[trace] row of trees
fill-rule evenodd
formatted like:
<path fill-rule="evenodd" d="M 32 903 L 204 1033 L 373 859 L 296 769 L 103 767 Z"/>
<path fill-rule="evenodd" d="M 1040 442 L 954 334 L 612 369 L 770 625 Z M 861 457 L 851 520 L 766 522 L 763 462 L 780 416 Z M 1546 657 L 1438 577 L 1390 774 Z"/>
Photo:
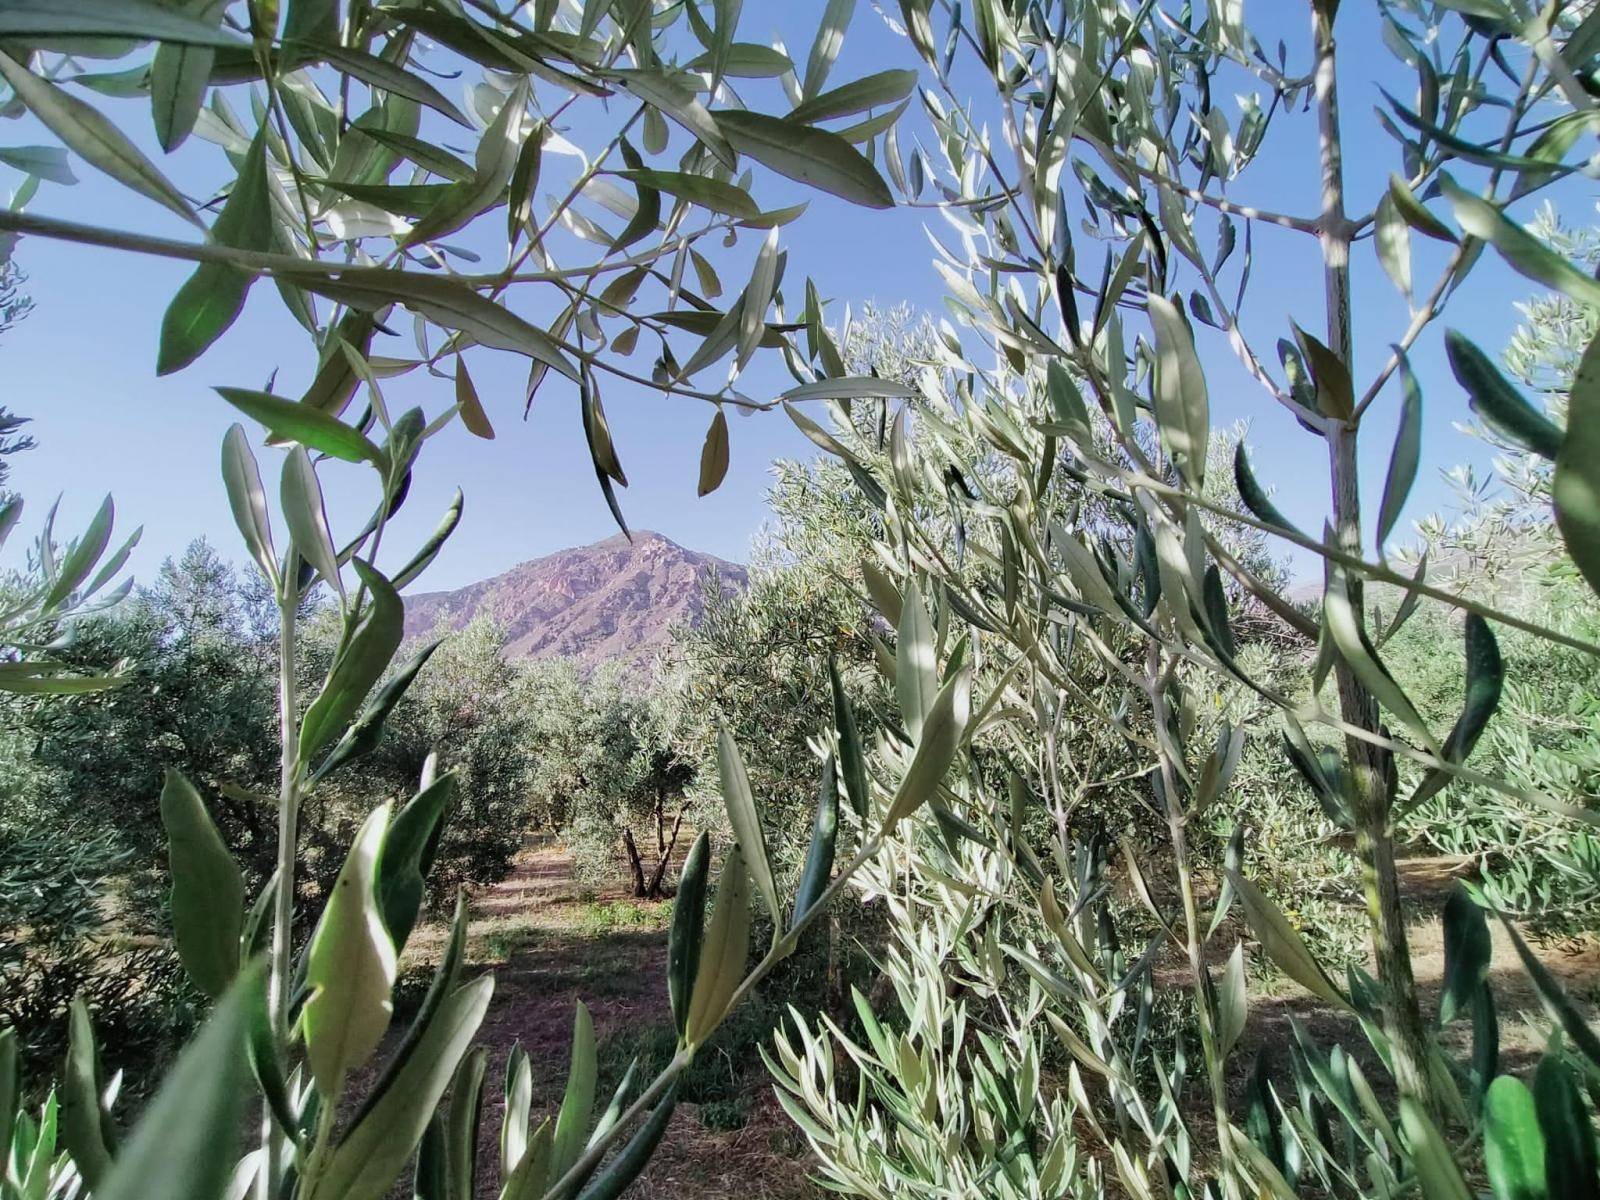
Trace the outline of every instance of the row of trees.
<path fill-rule="evenodd" d="M 1445 909 L 1444 999 L 1426 1014 L 1409 953 L 1397 861 L 1408 822 L 1444 797 L 1481 823 L 1491 866 L 1513 859 L 1487 818 L 1498 803 L 1556 843 L 1594 823 L 1579 783 L 1488 755 L 1517 665 L 1600 657 L 1586 625 L 1600 583 L 1599 389 L 1592 342 L 1577 361 L 1564 421 L 1530 403 L 1491 357 L 1435 323 L 1492 255 L 1579 306 L 1597 307 L 1592 277 L 1511 214 L 1585 168 L 1600 23 L 1591 2 L 1397 0 L 1382 4 L 1383 44 L 1416 79 L 1411 101 L 1384 97 L 1397 168 L 1385 188 L 1358 198 L 1347 185 L 1338 0 L 1310 0 L 1302 51 L 1266 46 L 1237 3 L 979 0 L 972 8 L 904 0 L 900 22 L 923 81 L 925 137 L 905 154 L 892 129 L 918 77 L 908 69 L 828 88 L 853 3 L 829 0 L 803 71 L 783 48 L 740 43 L 733 4 L 220 4 L 202 20 L 136 1 L 0 6 L 0 74 L 24 107 L 87 161 L 192 219 L 189 200 L 104 116 L 78 96 L 82 39 L 133 35 L 162 44 L 114 88 L 146 91 L 168 149 L 202 127 L 230 153 L 227 198 L 205 246 L 0 214 L 0 227 L 189 259 L 200 265 L 168 315 L 163 369 L 194 361 L 237 315 L 244 291 L 270 275 L 320 353 L 302 399 L 224 389 L 233 406 L 288 449 L 274 512 L 240 426 L 223 443 L 233 511 L 275 604 L 278 766 L 274 871 L 258 890 L 218 829 L 212 805 L 178 772 L 162 788 L 178 955 L 212 1015 L 124 1139 L 107 1109 L 88 1020 L 75 1011 L 55 1157 L 54 1112 L 15 1120 L 6 1187 L 265 1199 L 383 1195 L 409 1161 L 420 1196 L 473 1195 L 484 1058 L 468 1050 L 493 990 L 461 979 L 460 917 L 414 1027 L 375 1081 L 361 1071 L 383 1042 L 396 967 L 418 913 L 458 778 L 426 763 L 401 802 L 365 812 L 322 899 L 302 894 L 318 850 L 305 831 L 342 785 L 340 771 L 377 752 L 427 649 L 385 676 L 400 647 L 400 590 L 430 562 L 460 511 L 397 568 L 373 560 L 431 430 L 490 425 L 460 355 L 477 346 L 527 355 L 531 391 L 564 376 L 576 389 L 598 481 L 618 516 L 625 478 L 603 414 L 599 378 L 653 379 L 662 389 L 721 405 L 754 403 L 732 385 L 763 344 L 782 349 L 790 415 L 835 464 L 786 479 L 797 494 L 836 471 L 822 520 L 854 525 L 836 583 L 713 614 L 706 645 L 754 634 L 799 668 L 772 705 L 790 716 L 744 754 L 732 729 L 718 729 L 715 772 L 730 836 L 709 910 L 710 839 L 695 839 L 674 902 L 667 969 L 677 1053 L 596 1119 L 594 1030 L 580 1006 L 562 1111 L 533 1127 L 526 1062 L 513 1060 L 502 1127 L 502 1195 L 613 1197 L 641 1170 L 671 1118 L 678 1081 L 699 1050 L 847 887 L 885 912 L 884 993 L 844 1022 L 801 1012 L 770 1063 L 784 1101 L 840 1191 L 868 1195 L 1465 1196 L 1482 1180 L 1502 1200 L 1592 1194 L 1598 1159 L 1585 1085 L 1600 1077 L 1600 1041 L 1508 921 L 1515 884 L 1462 890 Z M 776 228 L 736 172 L 741 156 L 869 207 L 937 203 L 949 220 L 941 252 L 951 323 L 896 365 L 853 366 L 811 287 L 781 293 L 787 261 L 763 233 L 737 301 L 720 311 L 683 284 L 709 236 Z M 1526 609 L 1388 556 L 1423 443 L 1422 396 L 1408 356 L 1435 346 L 1493 436 L 1550 465 L 1547 556 Z M 1203 345 L 1230 354 L 1327 465 L 1326 527 L 1298 529 L 1274 504 L 1247 453 L 1214 430 Z M 1269 886 L 1273 845 L 1323 831 L 1348 849 L 1366 945 L 1342 973 Z M 1230 1085 L 1264 959 L 1348 1023 L 1347 1047 L 1297 1036 L 1287 1064 L 1261 1063 L 1242 1097 Z M 1269 226 L 1319 265 L 1324 297 L 1267 352 L 1244 320 L 1257 242 Z M 1488 921 L 1499 918 L 1553 1017 L 1553 1038 L 1526 1080 L 1500 1058 Z M 542 222 L 532 215 L 546 136 L 568 104 L 620 93 L 639 103 Z M 1411 314 L 1360 379 L 1351 262 L 1367 255 Z M 105 531 L 48 562 L 37 613 L 90 597 Z M 473 122 L 414 67 L 431 41 L 485 68 Z M 505 270 L 473 276 L 445 239 L 502 205 L 508 218 Z M 382 398 L 381 372 L 453 373 L 456 405 L 394 416 Z M 1249 194 L 1272 138 L 1301 137 L 1320 153 L 1297 195 L 1293 180 Z M 317 475 L 351 463 L 375 494 L 372 510 L 329 520 Z M 65 675 L 44 643 L 10 666 L 27 687 L 108 687 L 116 671 Z M 1267 546 L 1290 544 L 1325 568 L 1314 603 L 1289 596 Z M 1456 688 L 1407 676 L 1403 637 L 1435 668 L 1439 630 L 1460 639 Z M 312 586 L 324 586 L 336 632 L 326 664 L 301 661 Z M 419 318 L 415 354 L 369 354 L 398 304 Z M 550 293 L 560 315 L 546 329 L 499 301 L 514 286 Z M 429 138 L 428 118 L 482 128 L 473 164 Z M 732 722 L 763 666 L 729 662 L 717 699 Z M 718 411 L 706 435 L 702 491 L 726 471 L 727 425 Z M 1378 503 L 1363 503 L 1363 452 L 1386 411 Z M 743 81 L 778 79 L 784 116 L 752 112 Z M 256 1150 L 240 1162 L 219 1149 L 255 1109 Z M 557 227 L 601 250 L 560 266 Z M 648 378 L 615 359 L 660 342 Z M 802 852 L 797 784 L 817 779 Z M 686 136 L 676 171 L 642 164 Z M 693 378 L 733 356 L 728 383 Z M 663 309 L 636 308 L 639 288 L 664 294 Z M 1441 1031 L 1471 1025 L 1469 1054 Z"/>

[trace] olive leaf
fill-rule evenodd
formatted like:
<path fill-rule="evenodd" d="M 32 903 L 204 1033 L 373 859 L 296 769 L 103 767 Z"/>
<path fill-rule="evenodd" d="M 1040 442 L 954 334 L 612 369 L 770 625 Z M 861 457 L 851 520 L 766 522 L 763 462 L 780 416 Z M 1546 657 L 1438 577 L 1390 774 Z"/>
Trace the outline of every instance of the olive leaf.
<path fill-rule="evenodd" d="M 1404 352 L 1396 347 L 1403 394 L 1401 413 L 1387 472 L 1377 525 L 1377 543 L 1380 554 L 1402 511 L 1416 476 L 1420 458 L 1422 410 L 1421 391 Z"/>
<path fill-rule="evenodd" d="M 1162 439 L 1176 465 L 1196 488 L 1203 485 L 1209 433 L 1209 399 L 1205 380 L 1189 328 L 1175 306 L 1163 296 L 1153 294 L 1148 297 L 1148 309 L 1155 338 L 1156 360 L 1154 383 L 1154 397 Z"/>
<path fill-rule="evenodd" d="M 730 146 L 783 176 L 870 208 L 891 208 L 894 204 L 892 193 L 874 165 L 843 137 L 809 125 L 744 110 L 724 110 L 716 113 L 716 124 Z"/>
<path fill-rule="evenodd" d="M 768 858 L 765 836 L 741 752 L 726 727 L 718 725 L 717 758 L 722 792 L 731 830 L 749 864 L 749 870 L 764 898 L 775 927 L 781 927 L 783 910 Z"/>
<path fill-rule="evenodd" d="M 751 916 L 749 900 L 750 880 L 739 845 L 735 844 L 725 857 L 710 920 L 706 926 L 685 1025 L 684 1041 L 690 1046 L 701 1045 L 724 1016 L 729 1002 L 743 975 L 748 952 Z"/>
<path fill-rule="evenodd" d="M 160 800 L 161 818 L 168 837 L 169 868 L 172 884 L 169 906 L 178 955 L 189 977 L 206 994 L 216 999 L 226 991 L 238 971 L 245 896 L 243 875 L 220 836 L 197 790 L 178 770 L 168 768 Z"/>
<path fill-rule="evenodd" d="M 1592 589 L 1600 593 L 1600 334 L 1588 344 L 1578 365 L 1570 391 L 1567 428 L 1556 453 L 1552 495 L 1557 525 L 1569 552 Z"/>
<path fill-rule="evenodd" d="M 150 198 L 193 223 L 200 224 L 184 196 L 118 128 L 99 111 L 0 51 L 0 75 L 9 83 L 22 103 L 75 153 L 118 182 Z"/>
<path fill-rule="evenodd" d="M 702 448 L 697 489 L 697 495 L 703 497 L 716 490 L 726 477 L 729 465 L 729 435 L 728 424 L 724 411 L 719 407 L 714 415 Z"/>
<path fill-rule="evenodd" d="M 1311 953 L 1298 933 L 1279 910 L 1255 885 L 1236 870 L 1228 869 L 1226 876 L 1244 911 L 1246 919 L 1270 959 L 1287 976 L 1330 1004 L 1344 1011 L 1353 1011 L 1350 1002 L 1339 990 Z"/>
<path fill-rule="evenodd" d="M 393 1011 L 392 992 L 397 972 L 397 957 L 393 941 L 384 926 L 377 892 L 378 866 L 389 824 L 390 812 L 387 804 L 374 810 L 363 823 L 346 858 L 312 938 L 307 959 L 306 986 L 309 990 L 301 1021 L 310 1069 L 323 1096 L 338 1097 L 349 1074 L 367 1061 L 387 1031 Z"/>

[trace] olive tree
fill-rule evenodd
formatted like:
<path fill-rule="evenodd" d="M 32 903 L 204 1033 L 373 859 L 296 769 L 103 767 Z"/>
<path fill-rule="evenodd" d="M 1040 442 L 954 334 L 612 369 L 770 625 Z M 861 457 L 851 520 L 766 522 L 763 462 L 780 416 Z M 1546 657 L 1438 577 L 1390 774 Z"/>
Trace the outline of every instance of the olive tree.
<path fill-rule="evenodd" d="M 504 10 L 478 0 L 230 0 L 179 6 L 145 0 L 13 0 L 0 7 L 0 116 L 29 116 L 61 145 L 0 158 L 26 176 L 0 229 L 194 264 L 163 318 L 155 366 L 161 375 L 195 364 L 231 327 L 263 279 L 305 335 L 301 383 L 281 391 L 223 385 L 219 396 L 241 419 L 221 440 L 221 473 L 245 549 L 273 595 L 277 616 L 276 872 L 252 897 L 195 784 L 172 771 L 163 790 L 178 955 L 214 1008 L 130 1133 L 117 1131 L 86 1008 L 75 1008 L 60 1090 L 39 1120 L 16 1116 L 13 1041 L 0 1035 L 6 1190 L 78 1186 L 96 1196 L 381 1197 L 413 1160 L 421 1194 L 473 1195 L 484 1054 L 469 1048 L 493 994 L 489 977 L 462 982 L 465 906 L 461 906 L 433 986 L 407 1034 L 387 1044 L 397 960 L 414 925 L 457 777 L 425 763 L 410 798 L 366 814 L 320 914 L 297 912 L 302 816 L 318 789 L 372 751 L 393 708 L 428 662 L 426 647 L 385 678 L 402 640 L 402 590 L 427 569 L 463 515 L 460 497 L 421 545 L 396 545 L 390 527 L 430 438 L 454 420 L 487 439 L 495 421 L 467 366 L 488 351 L 519 355 L 529 367 L 525 403 L 541 388 L 573 395 L 601 492 L 619 519 L 626 476 L 605 417 L 602 388 L 618 380 L 711 407 L 699 491 L 715 489 L 728 469 L 727 406 L 770 407 L 738 391 L 739 377 L 761 347 L 784 347 L 801 396 L 817 382 L 787 340 L 780 231 L 801 209 L 763 209 L 749 162 L 872 209 L 893 204 L 889 188 L 862 150 L 886 136 L 915 80 L 900 70 L 845 83 L 831 78 L 850 6 L 828 11 L 800 69 L 783 49 L 738 40 L 739 4 L 541 1 Z M 710 918 L 702 912 L 709 867 L 704 845 L 679 896 L 668 978 L 680 1048 L 667 1068 L 594 1121 L 594 1027 L 579 1005 L 563 1115 L 530 1129 L 526 1059 L 512 1065 L 498 1168 L 504 1194 L 615 1196 L 641 1171 L 672 1113 L 676 1078 L 728 1013 L 787 953 L 843 879 L 830 884 L 834 839 L 818 838 L 813 888 L 791 906 L 774 890 L 754 803 L 731 739 L 723 748 L 723 789 L 741 845 L 728 853 Z M 62 146 L 129 192 L 111 227 L 26 210 L 42 180 L 63 183 Z M 307 687 L 297 658 L 302 601 L 322 587 L 339 625 L 327 668 Z M 81 585 L 109 530 L 109 507 L 75 551 L 46 565 L 45 614 Z M 208 175 L 175 181 L 130 133 L 148 120 L 163 156 L 196 138 L 213 144 Z M 723 309 L 709 298 L 718 241 L 746 250 L 745 283 Z M 441 380 L 442 399 L 398 412 L 385 400 L 384 381 L 407 373 Z M 752 883 L 774 918 L 772 949 L 746 973 Z M 324 482 L 340 471 L 365 495 L 356 511 L 325 502 Z M 130 227 L 163 209 L 196 229 L 187 239 Z M 460 104 L 434 82 L 455 72 L 469 76 Z M 256 1144 L 241 1160 L 231 1148 L 250 1115 Z M 624 363 L 643 340 L 655 354 L 648 371 Z M 486 246 L 499 265 L 471 271 Z"/>
<path fill-rule="evenodd" d="M 1460 1062 L 1422 1012 L 1394 861 L 1397 818 L 1457 782 L 1515 794 L 1550 823 L 1595 820 L 1585 807 L 1466 765 L 1499 702 L 1505 673 L 1494 630 L 1513 628 L 1590 656 L 1599 646 L 1391 564 L 1384 556 L 1420 464 L 1422 390 L 1408 360 L 1423 347 L 1446 356 L 1472 410 L 1500 436 L 1551 461 L 1554 519 L 1576 571 L 1597 585 L 1594 343 L 1580 358 L 1564 428 L 1529 403 L 1472 341 L 1437 324 L 1489 255 L 1578 301 L 1593 302 L 1595 282 L 1519 223 L 1519 206 L 1583 168 L 1595 118 L 1593 5 L 1477 0 L 1382 2 L 1383 47 L 1345 38 L 1338 0 L 1308 0 L 1298 49 L 1264 47 L 1241 3 L 978 2 L 968 9 L 904 0 L 902 26 L 925 65 L 929 139 L 884 162 L 897 188 L 944 205 L 952 231 L 937 260 L 955 321 L 923 369 L 921 397 L 889 421 L 887 464 L 875 464 L 842 401 L 828 424 L 800 421 L 884 511 L 884 534 L 863 574 L 878 611 L 899 631 L 891 669 L 903 726 L 956 739 L 962 768 L 937 793 L 962 824 L 918 820 L 895 796 L 907 748 L 883 738 L 866 824 L 892 832 L 862 887 L 907 898 L 906 921 L 928 923 L 922 951 L 954 935 L 944 960 L 907 963 L 896 980 L 914 1038 L 864 1022 L 869 1046 L 825 1025 L 780 1052 L 777 1073 L 833 1184 L 858 1195 L 894 1194 L 903 1179 L 946 1185 L 939 1118 L 970 1080 L 978 1178 L 999 1195 L 1116 1185 L 1131 1195 L 1324 1192 L 1461 1196 L 1481 1164 L 1498 1196 L 1560 1177 L 1594 1189 L 1594 1142 L 1578 1091 L 1600 1045 L 1512 929 L 1513 942 L 1577 1054 L 1553 1046 L 1529 1087 L 1499 1066 L 1485 906 L 1463 890 L 1445 910 L 1446 992 L 1439 1019 L 1470 1018 L 1473 1055 Z M 1253 878 L 1248 844 L 1236 838 L 1219 889 L 1204 886 L 1194 847 L 1256 730 L 1275 739 L 1359 858 L 1373 969 L 1334 980 Z M 1066 699 L 1083 697 L 1128 746 L 1149 813 L 1165 830 L 1166 849 L 1059 838 L 1040 856 L 1027 841 L 1028 813 L 1057 804 L 1065 782 L 1038 753 Z M 1228 1060 L 1246 1025 L 1248 970 L 1241 940 L 1227 953 L 1228 913 L 1239 913 L 1285 975 L 1366 1029 L 1400 1097 L 1388 1107 L 1347 1052 L 1298 1041 L 1291 1080 L 1257 1074 L 1241 1111 L 1228 1087 Z M 1233 460 L 1235 502 L 1216 487 L 1209 377 L 1231 355 L 1266 405 L 1291 417 L 1327 468 L 1326 527 L 1302 531 L 1277 509 L 1241 445 Z M 1376 122 L 1396 147 L 1394 174 L 1371 196 L 1347 189 L 1338 62 L 1350 53 L 1395 55 L 1417 81 L 1414 98 L 1385 97 Z M 1463 631 L 1462 708 L 1448 731 L 1426 720 L 1384 661 L 1384 641 L 1424 604 L 1455 614 Z M 1099 1149 L 1064 1186 L 1056 1132 L 1065 1115 L 1025 1104 L 1007 1085 L 1034 1058 L 1033 1017 L 1042 1011 L 1072 1061 L 1064 1088 Z M 1297 301 L 1269 351 L 1240 317 L 1268 235 L 1307 244 L 1320 265 L 1320 295 Z M 965 1055 L 942 1031 L 965 1017 L 938 976 L 943 961 L 994 995 L 1013 977 L 1026 1034 Z M 1368 254 L 1410 304 L 1403 327 L 1378 332 L 1377 371 L 1359 378 L 1350 284 L 1353 256 Z M 1229 547 L 1221 530 L 1242 525 L 1321 558 L 1325 585 L 1309 611 Z M 1197 1054 L 1160 1052 L 1148 1039 L 1155 969 L 1170 960 L 1186 977 Z M 1269 139 L 1298 138 L 1318 147 L 1316 166 L 1269 202 L 1251 192 Z M 1238 622 L 1264 612 L 1305 659 L 1288 680 L 1255 670 Z M 1109 905 L 1113 877 L 1129 883 L 1150 939 L 1142 955 L 1123 950 Z M 914 505 L 945 492 L 947 524 L 965 524 L 966 563 Z M 834 1049 L 855 1058 L 873 1102 L 835 1089 Z M 960 448 L 960 436 L 979 438 L 1006 468 L 987 475 Z M 1404 599 L 1380 625 L 1366 591 L 1380 584 Z M 837 372 L 837 351 L 820 328 L 812 341 L 819 374 Z M 993 84 L 983 104 L 957 90 L 965 70 Z M 1004 790 L 988 787 L 983 762 L 999 757 L 1011 774 Z M 1363 496 L 1361 464 L 1375 454 L 1382 493 Z M 1379 413 L 1399 432 L 1372 446 Z"/>

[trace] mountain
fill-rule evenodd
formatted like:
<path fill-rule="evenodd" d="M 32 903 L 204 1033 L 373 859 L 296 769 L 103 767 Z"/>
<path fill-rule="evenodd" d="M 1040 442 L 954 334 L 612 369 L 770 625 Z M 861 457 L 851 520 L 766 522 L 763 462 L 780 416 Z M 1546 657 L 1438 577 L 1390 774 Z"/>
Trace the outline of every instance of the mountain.
<path fill-rule="evenodd" d="M 747 578 L 743 566 L 690 550 L 657 533 L 639 530 L 631 543 L 621 534 L 590 545 L 567 549 L 517 565 L 504 573 L 454 591 L 417 594 L 406 598 L 406 636 L 430 633 L 441 622 L 456 630 L 482 612 L 505 626 L 508 659 L 571 656 L 591 666 L 610 660 L 643 661 L 667 645 L 673 626 L 697 622 L 702 612 L 702 578 L 714 572 L 727 585 L 742 589 Z"/>

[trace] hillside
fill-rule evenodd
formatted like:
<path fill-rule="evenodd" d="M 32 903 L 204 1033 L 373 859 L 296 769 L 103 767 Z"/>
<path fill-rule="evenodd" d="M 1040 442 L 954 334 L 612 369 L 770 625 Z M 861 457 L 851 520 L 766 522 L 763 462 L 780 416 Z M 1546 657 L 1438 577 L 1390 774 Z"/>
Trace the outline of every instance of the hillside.
<path fill-rule="evenodd" d="M 591 665 L 611 660 L 643 661 L 668 644 L 672 626 L 695 623 L 702 610 L 702 577 L 715 572 L 728 586 L 742 587 L 747 576 L 742 566 L 689 550 L 657 533 L 639 530 L 631 543 L 622 535 L 525 562 L 501 574 L 454 591 L 417 594 L 406 598 L 406 635 L 427 634 L 442 621 L 455 630 L 482 612 L 501 622 L 506 629 L 508 658 L 569 656 Z"/>

